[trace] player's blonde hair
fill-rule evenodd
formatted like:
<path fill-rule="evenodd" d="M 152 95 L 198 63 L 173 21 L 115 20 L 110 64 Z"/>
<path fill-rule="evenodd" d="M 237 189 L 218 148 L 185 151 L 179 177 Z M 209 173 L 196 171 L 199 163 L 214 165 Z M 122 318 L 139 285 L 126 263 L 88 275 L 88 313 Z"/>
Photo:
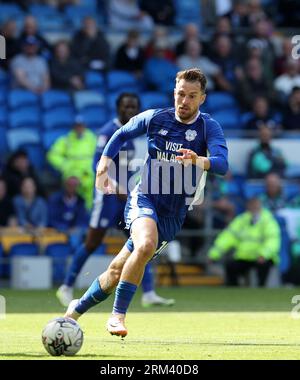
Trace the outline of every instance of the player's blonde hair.
<path fill-rule="evenodd" d="M 207 80 L 205 76 L 201 70 L 197 68 L 191 68 L 191 69 L 180 71 L 177 73 L 176 78 L 176 83 L 177 83 L 182 79 L 183 79 L 190 82 L 199 82 L 202 92 L 204 93 L 206 89 Z"/>

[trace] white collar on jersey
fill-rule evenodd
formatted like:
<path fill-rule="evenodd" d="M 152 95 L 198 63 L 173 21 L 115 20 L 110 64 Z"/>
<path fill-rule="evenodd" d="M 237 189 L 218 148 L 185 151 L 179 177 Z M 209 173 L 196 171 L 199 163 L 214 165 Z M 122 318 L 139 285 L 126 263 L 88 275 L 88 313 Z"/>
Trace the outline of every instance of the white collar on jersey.
<path fill-rule="evenodd" d="M 113 121 L 118 127 L 119 128 L 123 126 L 123 125 L 118 118 L 114 118 Z"/>
<path fill-rule="evenodd" d="M 175 111 L 175 116 L 176 120 L 184 124 L 188 124 L 187 125 L 194 123 L 198 118 L 200 114 L 200 109 L 197 114 L 194 119 L 193 119 L 187 123 L 183 123 L 183 120 L 182 122 Z"/>

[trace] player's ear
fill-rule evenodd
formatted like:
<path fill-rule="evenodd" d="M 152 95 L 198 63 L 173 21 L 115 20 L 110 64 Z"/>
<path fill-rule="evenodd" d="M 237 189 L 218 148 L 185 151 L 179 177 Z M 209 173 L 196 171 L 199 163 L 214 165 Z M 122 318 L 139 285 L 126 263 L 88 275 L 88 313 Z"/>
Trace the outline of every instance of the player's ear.
<path fill-rule="evenodd" d="M 206 96 L 206 94 L 202 94 L 200 100 L 200 105 L 201 105 L 205 102 Z"/>

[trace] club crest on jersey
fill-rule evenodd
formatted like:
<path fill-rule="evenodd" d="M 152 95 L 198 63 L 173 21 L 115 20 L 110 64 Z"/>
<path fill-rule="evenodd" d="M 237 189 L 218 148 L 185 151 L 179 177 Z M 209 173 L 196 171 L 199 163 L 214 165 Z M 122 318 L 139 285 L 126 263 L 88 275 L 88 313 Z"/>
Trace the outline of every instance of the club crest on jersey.
<path fill-rule="evenodd" d="M 162 129 L 157 133 L 164 136 L 166 136 L 168 132 L 168 131 L 164 129 Z"/>
<path fill-rule="evenodd" d="M 194 130 L 190 130 L 190 129 L 185 132 L 185 137 L 187 141 L 191 141 L 195 140 L 196 136 L 197 136 L 197 132 Z"/>

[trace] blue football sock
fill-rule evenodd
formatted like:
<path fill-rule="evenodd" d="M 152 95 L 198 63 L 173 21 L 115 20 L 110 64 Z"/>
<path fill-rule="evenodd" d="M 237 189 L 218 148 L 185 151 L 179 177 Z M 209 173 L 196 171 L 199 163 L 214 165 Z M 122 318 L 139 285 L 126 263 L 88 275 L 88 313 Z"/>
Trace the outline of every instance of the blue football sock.
<path fill-rule="evenodd" d="M 89 254 L 86 249 L 84 244 L 80 245 L 82 246 L 79 246 L 77 250 L 76 250 L 72 259 L 72 262 L 67 272 L 64 282 L 64 284 L 70 287 L 72 287 L 73 286 L 78 275 L 89 256 Z"/>
<path fill-rule="evenodd" d="M 113 307 L 113 314 L 126 314 L 127 310 L 132 299 L 137 289 L 137 286 L 128 282 L 124 281 L 120 281 L 116 290 L 115 295 L 115 299 Z"/>
<path fill-rule="evenodd" d="M 83 314 L 84 313 L 92 307 L 105 300 L 110 294 L 105 293 L 101 288 L 98 277 L 96 278 L 84 295 L 81 297 L 76 307 L 75 306 L 75 311 L 79 313 L 79 314 Z"/>
<path fill-rule="evenodd" d="M 144 275 L 142 281 L 142 288 L 144 293 L 149 292 L 154 290 L 154 278 L 152 269 L 152 265 L 149 263 L 148 263 L 145 268 Z"/>

